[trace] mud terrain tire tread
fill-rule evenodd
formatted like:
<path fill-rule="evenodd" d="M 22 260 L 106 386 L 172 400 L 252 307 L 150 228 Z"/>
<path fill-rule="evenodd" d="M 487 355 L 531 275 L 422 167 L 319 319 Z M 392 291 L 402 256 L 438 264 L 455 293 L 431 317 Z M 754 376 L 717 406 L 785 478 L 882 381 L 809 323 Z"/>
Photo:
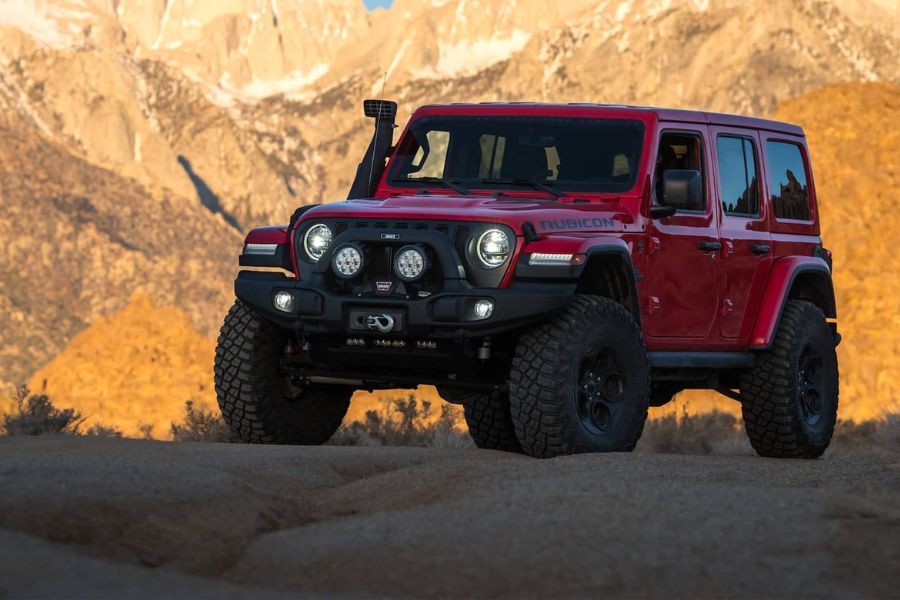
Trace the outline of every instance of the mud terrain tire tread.
<path fill-rule="evenodd" d="M 516 436 L 511 417 L 509 400 L 508 395 L 500 392 L 488 393 L 463 390 L 453 390 L 439 389 L 440 395 L 451 402 L 463 405 L 465 418 L 470 436 L 478 448 L 521 453 L 522 449 Z"/>
<path fill-rule="evenodd" d="M 746 432 L 755 451 L 761 456 L 784 458 L 816 458 L 822 455 L 830 443 L 837 414 L 838 372 L 834 346 L 829 341 L 832 335 L 822 312 L 814 303 L 801 300 L 788 300 L 784 310 L 772 346 L 767 350 L 758 354 L 755 367 L 744 374 L 741 382 L 742 412 Z M 798 357 L 803 348 L 804 333 L 815 329 L 813 335 L 819 336 L 821 347 L 823 339 L 826 347 L 821 349 L 828 352 L 834 364 L 835 400 L 833 410 L 822 416 L 827 419 L 823 435 L 813 440 L 804 426 L 796 404 L 794 389 Z"/>
<path fill-rule="evenodd" d="M 647 415 L 647 403 L 650 391 L 650 373 L 641 329 L 625 307 L 609 298 L 587 295 L 575 295 L 565 312 L 520 337 L 512 363 L 510 389 L 513 422 L 516 434 L 525 453 L 537 457 L 551 457 L 581 452 L 565 434 L 569 428 L 581 428 L 582 424 L 565 411 L 564 403 L 559 401 L 561 391 L 567 384 L 563 374 L 582 358 L 573 341 L 584 335 L 584 323 L 621 323 L 637 342 L 646 379 L 643 383 L 645 392 L 643 406 L 627 441 L 615 450 L 631 452 L 642 435 Z"/>
<path fill-rule="evenodd" d="M 225 317 L 218 339 L 215 358 L 214 379 L 218 403 L 224 419 L 241 441 L 249 443 L 318 445 L 327 441 L 339 427 L 348 408 L 352 392 L 345 388 L 325 386 L 312 386 L 305 389 L 296 404 L 287 402 L 278 381 L 278 347 L 285 342 L 279 331 L 238 299 Z"/>

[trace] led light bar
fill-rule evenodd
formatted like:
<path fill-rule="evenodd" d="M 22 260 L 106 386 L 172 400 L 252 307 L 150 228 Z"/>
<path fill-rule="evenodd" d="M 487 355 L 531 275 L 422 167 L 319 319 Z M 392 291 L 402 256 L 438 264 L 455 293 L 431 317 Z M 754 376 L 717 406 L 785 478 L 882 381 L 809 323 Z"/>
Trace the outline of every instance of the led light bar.
<path fill-rule="evenodd" d="M 270 256 L 276 254 L 278 244 L 270 244 L 248 243 L 244 247 L 244 255 L 265 255 Z"/>
<path fill-rule="evenodd" d="M 575 255 L 566 253 L 532 253 L 529 258 L 528 265 L 553 266 L 568 266 L 572 264 L 572 260 Z"/>

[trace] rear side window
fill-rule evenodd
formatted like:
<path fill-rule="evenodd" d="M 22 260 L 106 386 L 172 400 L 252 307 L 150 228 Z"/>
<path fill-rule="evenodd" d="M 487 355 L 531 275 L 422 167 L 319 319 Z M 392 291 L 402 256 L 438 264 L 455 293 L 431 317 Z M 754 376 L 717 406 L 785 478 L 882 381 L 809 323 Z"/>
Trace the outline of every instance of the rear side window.
<path fill-rule="evenodd" d="M 800 147 L 792 143 L 773 141 L 767 141 L 766 148 L 768 162 L 769 184 L 769 190 L 776 217 L 782 219 L 810 220 L 810 208 L 808 182 L 808 176 Z"/>
<path fill-rule="evenodd" d="M 720 196 L 724 212 L 731 215 L 742 216 L 759 216 L 759 186 L 754 147 L 752 141 L 745 138 L 730 136 L 719 136 L 717 140 L 717 152 L 719 168 L 719 186 Z"/>

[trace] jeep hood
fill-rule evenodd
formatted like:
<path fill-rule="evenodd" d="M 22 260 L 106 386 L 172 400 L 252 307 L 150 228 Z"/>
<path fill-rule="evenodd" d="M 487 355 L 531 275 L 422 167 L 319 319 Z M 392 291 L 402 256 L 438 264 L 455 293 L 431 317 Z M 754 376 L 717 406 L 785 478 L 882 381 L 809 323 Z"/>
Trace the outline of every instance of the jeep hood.
<path fill-rule="evenodd" d="M 325 218 L 455 220 L 495 222 L 506 224 L 521 235 L 523 223 L 531 222 L 539 233 L 570 232 L 623 232 L 640 228 L 638 210 L 639 198 L 617 198 L 577 201 L 572 197 L 559 198 L 480 195 L 417 195 L 385 198 L 349 200 L 320 205 L 304 214 L 303 221 L 318 218 Z"/>

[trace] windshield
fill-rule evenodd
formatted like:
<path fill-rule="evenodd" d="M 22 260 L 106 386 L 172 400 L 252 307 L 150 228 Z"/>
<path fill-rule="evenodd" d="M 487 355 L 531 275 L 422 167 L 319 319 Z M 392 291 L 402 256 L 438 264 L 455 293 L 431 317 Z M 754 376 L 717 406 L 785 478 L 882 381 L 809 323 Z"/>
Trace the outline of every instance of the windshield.
<path fill-rule="evenodd" d="M 393 185 L 432 187 L 436 184 L 455 189 L 459 187 L 489 189 L 515 186 L 560 193 L 570 191 L 620 193 L 633 188 L 639 167 L 645 127 L 639 120 L 570 117 L 498 116 L 434 116 L 419 118 L 411 124 L 391 165 L 388 178 Z"/>

